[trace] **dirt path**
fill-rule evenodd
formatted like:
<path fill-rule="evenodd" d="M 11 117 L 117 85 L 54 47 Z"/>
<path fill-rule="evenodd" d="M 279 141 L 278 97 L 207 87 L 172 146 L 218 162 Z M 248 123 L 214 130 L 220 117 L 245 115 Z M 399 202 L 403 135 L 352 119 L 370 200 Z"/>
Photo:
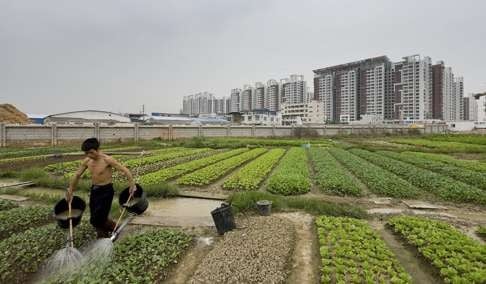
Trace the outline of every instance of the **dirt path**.
<path fill-rule="evenodd" d="M 396 256 L 399 261 L 412 278 L 413 282 L 419 284 L 442 283 L 442 280 L 435 275 L 434 268 L 419 256 L 412 250 L 401 240 L 388 229 L 386 228 L 384 223 L 377 220 L 374 220 L 369 222 L 371 226 L 381 237 Z"/>
<path fill-rule="evenodd" d="M 314 223 L 314 217 L 308 214 L 299 212 L 295 212 L 293 213 L 287 213 L 275 214 L 275 215 L 286 218 L 293 222 L 296 230 L 296 237 L 294 250 L 291 265 L 291 272 L 287 280 L 287 283 L 320 283 L 320 261 L 317 236 L 316 229 Z"/>
<path fill-rule="evenodd" d="M 192 276 L 196 270 L 198 265 L 203 257 L 211 251 L 214 246 L 215 238 L 210 236 L 208 237 L 196 237 L 193 245 L 183 257 L 178 264 L 176 268 L 171 271 L 165 281 L 161 283 L 179 284 L 183 284 L 188 283 Z"/>

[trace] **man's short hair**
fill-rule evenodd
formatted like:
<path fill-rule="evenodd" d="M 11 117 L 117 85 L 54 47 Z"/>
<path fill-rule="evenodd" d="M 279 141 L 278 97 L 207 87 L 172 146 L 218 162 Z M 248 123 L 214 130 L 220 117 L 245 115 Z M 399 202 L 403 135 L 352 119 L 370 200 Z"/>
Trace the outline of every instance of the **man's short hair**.
<path fill-rule="evenodd" d="M 100 146 L 100 144 L 97 138 L 88 138 L 83 142 L 81 147 L 82 151 L 87 152 L 90 150 L 98 150 Z"/>

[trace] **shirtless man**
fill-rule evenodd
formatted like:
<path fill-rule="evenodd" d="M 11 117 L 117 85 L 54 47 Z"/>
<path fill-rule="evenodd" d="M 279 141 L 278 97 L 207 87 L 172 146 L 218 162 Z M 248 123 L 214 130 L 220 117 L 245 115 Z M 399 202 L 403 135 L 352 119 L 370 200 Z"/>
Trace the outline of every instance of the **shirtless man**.
<path fill-rule="evenodd" d="M 128 169 L 113 158 L 103 153 L 99 150 L 100 142 L 95 138 L 89 138 L 83 142 L 81 149 L 87 156 L 82 162 L 71 182 L 66 194 L 66 199 L 68 202 L 72 199 L 73 193 L 76 188 L 81 177 L 87 168 L 91 174 L 92 184 L 89 197 L 89 206 L 91 215 L 90 222 L 95 228 L 97 232 L 98 238 L 102 238 L 109 237 L 111 232 L 115 229 L 115 222 L 108 218 L 114 194 L 112 179 L 113 168 L 119 170 L 127 177 L 130 188 L 130 193 L 135 192 L 136 186 L 132 175 Z"/>

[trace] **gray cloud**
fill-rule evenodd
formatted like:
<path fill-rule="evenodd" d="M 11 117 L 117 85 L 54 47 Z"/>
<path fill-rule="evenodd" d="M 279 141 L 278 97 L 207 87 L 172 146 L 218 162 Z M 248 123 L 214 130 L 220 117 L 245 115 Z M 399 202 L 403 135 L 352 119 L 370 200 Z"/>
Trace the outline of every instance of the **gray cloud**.
<path fill-rule="evenodd" d="M 231 88 L 272 78 L 279 79 L 291 73 L 304 74 L 309 83 L 312 79 L 312 69 L 372 56 L 385 54 L 396 60 L 403 56 L 418 53 L 431 56 L 435 60 L 444 60 L 457 74 L 465 76 L 466 92 L 486 90 L 486 78 L 484 77 L 486 34 L 482 11 L 486 10 L 486 1 L 399 1 L 381 0 L 359 1 L 247 1 L 243 0 L 225 1 L 47 1 L 0 0 L 0 102 L 14 103 L 26 112 L 49 113 L 91 108 L 118 111 L 138 111 L 143 103 L 149 111 L 178 112 L 184 95 L 207 90 L 219 96 L 228 95 Z"/>

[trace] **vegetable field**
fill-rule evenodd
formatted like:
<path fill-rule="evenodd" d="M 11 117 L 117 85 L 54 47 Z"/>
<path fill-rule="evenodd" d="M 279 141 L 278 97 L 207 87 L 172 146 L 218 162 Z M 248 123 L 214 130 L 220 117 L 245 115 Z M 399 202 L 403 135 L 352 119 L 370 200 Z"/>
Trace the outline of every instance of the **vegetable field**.
<path fill-rule="evenodd" d="M 89 269 L 58 278 L 49 279 L 49 283 L 236 283 L 360 283 L 422 283 L 418 271 L 433 283 L 486 283 L 486 135 L 435 135 L 418 137 L 316 138 L 303 139 L 295 138 L 268 139 L 253 137 L 180 139 L 172 141 L 152 141 L 138 145 L 111 145 L 105 150 L 133 173 L 149 199 L 149 212 L 137 217 L 139 223 L 127 225 L 127 232 L 114 244 L 113 257 L 108 263 L 90 265 Z M 57 228 L 52 216 L 52 205 L 64 196 L 64 190 L 83 158 L 76 146 L 0 149 L 0 279 L 0 283 L 31 283 L 42 265 L 55 251 L 65 246 L 67 232 Z M 185 214 L 192 210 L 182 202 L 190 196 L 200 198 L 191 200 L 198 207 L 207 196 L 230 203 L 235 217 L 237 229 L 220 236 L 206 224 L 199 227 L 185 220 L 211 218 L 210 212 L 203 216 L 194 217 L 182 214 L 180 220 L 166 211 L 177 205 Z M 90 213 L 87 209 L 82 222 L 75 230 L 76 247 L 88 244 L 95 238 L 95 231 L 88 222 Z M 81 178 L 76 194 L 88 201 L 91 177 L 88 172 Z M 258 216 L 257 203 L 260 199 L 272 201 L 272 217 Z M 127 186 L 126 178 L 119 172 L 113 169 L 113 182 L 117 194 Z M 32 181 L 36 186 L 12 187 L 8 183 Z M 111 213 L 116 217 L 120 210 L 115 198 Z M 178 219 L 169 226 L 164 221 Z M 178 279 L 181 271 L 188 275 Z M 8 170 L 10 164 L 19 166 Z M 17 197 L 29 197 L 27 201 Z"/>

